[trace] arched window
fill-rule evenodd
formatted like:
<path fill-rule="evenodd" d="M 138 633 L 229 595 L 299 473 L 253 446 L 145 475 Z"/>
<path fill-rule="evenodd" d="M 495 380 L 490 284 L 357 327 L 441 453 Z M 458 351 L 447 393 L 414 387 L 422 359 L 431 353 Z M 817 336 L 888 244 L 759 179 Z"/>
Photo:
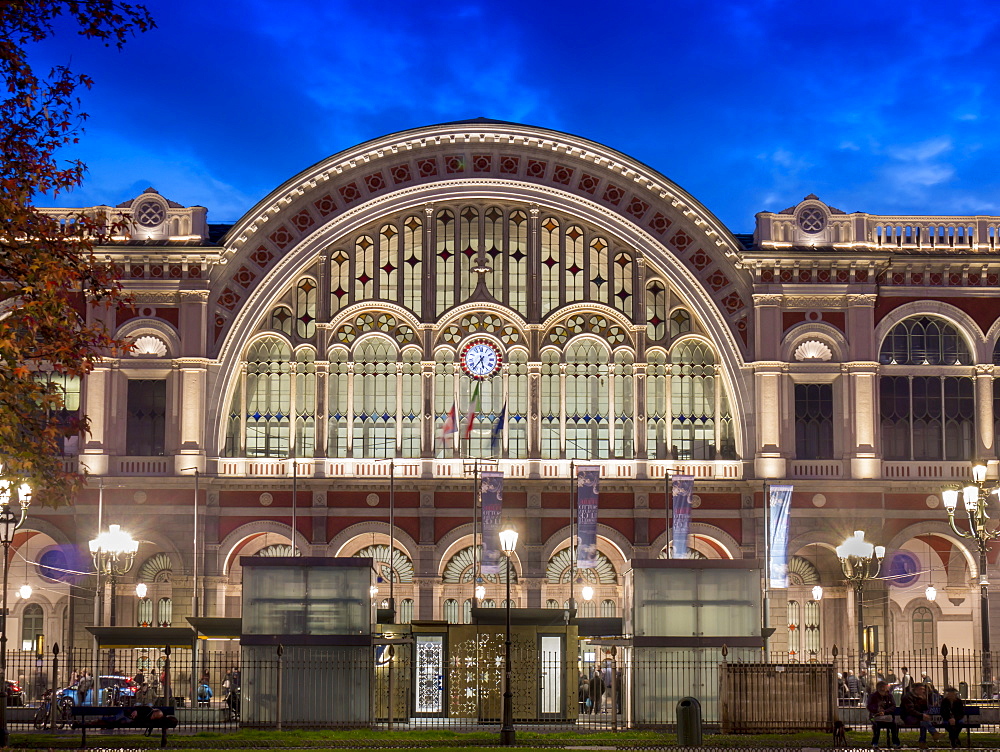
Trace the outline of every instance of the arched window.
<path fill-rule="evenodd" d="M 291 311 L 287 306 L 279 305 L 272 310 L 270 321 L 270 327 L 275 330 L 284 333 L 287 337 L 292 337 L 293 317 Z"/>
<path fill-rule="evenodd" d="M 504 424 L 504 431 L 507 443 L 507 456 L 512 459 L 523 459 L 528 457 L 528 377 L 527 352 L 516 348 L 509 353 L 507 411 Z"/>
<path fill-rule="evenodd" d="M 296 457 L 313 457 L 315 448 L 316 412 L 316 380 L 315 351 L 310 347 L 302 347 L 296 353 L 295 393 L 296 415 L 296 428 L 294 453 Z"/>
<path fill-rule="evenodd" d="M 400 377 L 401 422 L 400 427 L 402 452 L 401 457 L 416 458 L 421 456 L 421 419 L 422 409 L 421 352 L 415 348 L 409 348 L 404 351 Z"/>
<path fill-rule="evenodd" d="M 172 620 L 172 598 L 164 597 L 159 599 L 157 606 L 157 624 L 161 627 L 167 627 L 171 626 Z"/>
<path fill-rule="evenodd" d="M 467 624 L 471 623 L 472 617 L 471 611 L 472 607 L 472 603 L 471 599 L 466 599 L 463 603 L 462 615 L 463 613 L 462 623 Z"/>
<path fill-rule="evenodd" d="M 435 259 L 435 274 L 436 286 L 435 291 L 437 312 L 439 316 L 455 305 L 455 215 L 451 210 L 443 209 L 437 213 L 435 225 L 436 234 Z"/>
<path fill-rule="evenodd" d="M 719 407 L 716 402 L 715 356 L 708 345 L 700 341 L 684 340 L 671 353 L 672 370 L 670 403 L 672 412 L 671 437 L 673 458 L 683 460 L 715 460 L 715 417 Z"/>
<path fill-rule="evenodd" d="M 402 252 L 403 282 L 403 305 L 419 317 L 422 313 L 423 248 L 423 224 L 420 218 L 416 216 L 408 216 L 403 223 L 403 248 Z"/>
<path fill-rule="evenodd" d="M 596 605 L 593 601 L 583 600 L 578 602 L 579 610 L 579 616 L 583 618 L 594 618 L 596 615 Z"/>
<path fill-rule="evenodd" d="M 444 568 L 443 578 L 444 584 L 451 584 L 472 583 L 475 578 L 476 568 L 482 564 L 482 547 L 478 545 L 475 557 L 471 545 L 457 552 L 449 559 Z M 486 583 L 505 583 L 508 569 L 507 565 L 500 565 L 498 574 L 480 573 L 479 577 Z M 511 583 L 517 583 L 517 575 L 513 561 L 509 567 Z"/>
<path fill-rule="evenodd" d="M 560 373 L 559 354 L 554 350 L 549 349 L 542 352 L 542 359 L 540 385 L 541 414 L 540 418 L 541 456 L 545 459 L 559 459 L 561 450 L 560 433 L 561 428 L 560 381 Z"/>
<path fill-rule="evenodd" d="M 353 279 L 350 269 L 352 260 L 344 249 L 335 249 L 331 255 L 331 302 L 330 309 L 332 314 L 349 306 L 351 302 L 351 292 L 353 284 Z"/>
<path fill-rule="evenodd" d="M 446 443 L 442 444 L 440 438 L 444 423 L 450 419 L 452 408 L 456 409 L 455 419 L 457 420 L 457 409 L 455 396 L 456 382 L 455 352 L 450 349 L 441 349 L 435 354 L 434 391 L 435 428 L 434 432 L 435 448 L 439 446 L 446 451 L 454 448 L 458 431 L 445 437 Z"/>
<path fill-rule="evenodd" d="M 543 316 L 560 306 L 561 258 L 559 221 L 552 217 L 546 217 L 543 221 L 541 227 L 541 310 Z"/>
<path fill-rule="evenodd" d="M 38 647 L 38 637 L 44 634 L 44 615 L 42 607 L 36 603 L 30 603 L 25 606 L 22 615 L 22 627 L 21 632 L 22 644 L 21 649 L 27 651 L 37 651 Z"/>
<path fill-rule="evenodd" d="M 492 599 L 484 599 L 480 604 L 482 608 L 495 608 L 497 603 Z"/>
<path fill-rule="evenodd" d="M 646 409 L 647 455 L 649 459 L 668 459 L 669 416 L 669 371 L 666 362 L 666 354 L 660 350 L 652 350 L 647 353 L 646 386 Z"/>
<path fill-rule="evenodd" d="M 801 636 L 802 630 L 800 606 L 799 602 L 794 600 L 789 600 L 787 606 L 788 651 L 790 656 L 797 656 L 801 654 Z"/>
<path fill-rule="evenodd" d="M 559 609 L 560 607 L 558 601 L 551 599 L 547 599 L 545 608 L 550 609 Z"/>
<path fill-rule="evenodd" d="M 137 603 L 137 617 L 136 615 L 137 626 L 144 627 L 149 627 L 153 625 L 153 603 L 151 598 L 140 598 Z"/>
<path fill-rule="evenodd" d="M 393 224 L 388 223 L 381 226 L 378 236 L 378 297 L 383 300 L 397 301 L 399 297 L 398 293 L 399 247 L 402 235 Z"/>
<path fill-rule="evenodd" d="M 629 351 L 620 350 L 615 353 L 613 377 L 614 421 L 614 457 L 621 459 L 632 459 L 634 455 L 634 396 L 633 389 L 634 379 L 633 356 Z"/>
<path fill-rule="evenodd" d="M 610 599 L 604 599 L 601 604 L 600 616 L 603 618 L 613 618 L 617 616 L 617 611 L 615 602 Z"/>
<path fill-rule="evenodd" d="M 400 623 L 409 623 L 413 621 L 414 601 L 411 599 L 404 599 L 400 601 L 399 610 L 399 617 Z"/>
<path fill-rule="evenodd" d="M 936 647 L 936 642 L 934 632 L 934 625 L 933 614 L 929 608 L 921 606 L 915 609 L 911 618 L 912 630 L 912 644 L 913 650 L 924 651 L 933 651 Z"/>
<path fill-rule="evenodd" d="M 880 351 L 880 362 L 884 365 L 968 365 L 973 362 L 968 346 L 958 329 L 946 320 L 929 316 L 915 316 L 906 319 L 895 325 L 883 341 Z"/>
<path fill-rule="evenodd" d="M 522 280 L 527 279 L 528 222 L 526 213 L 521 210 L 515 210 L 510 212 L 508 219 L 508 250 L 505 258 L 508 265 L 507 280 Z M 508 305 L 523 316 L 527 314 L 527 286 L 523 284 L 503 284 L 507 299 Z"/>
<path fill-rule="evenodd" d="M 584 296 L 584 284 L 586 263 L 585 254 L 585 241 L 583 229 L 575 224 L 567 228 L 565 235 L 565 263 L 566 273 L 565 282 L 566 290 L 565 299 L 567 304 L 582 300 Z"/>
<path fill-rule="evenodd" d="M 803 633 L 805 650 L 810 655 L 818 653 L 821 645 L 820 634 L 820 603 L 814 600 L 810 600 L 805 603 L 803 626 Z"/>
<path fill-rule="evenodd" d="M 373 237 L 366 235 L 361 235 L 355 241 L 354 264 L 355 264 L 354 293 L 353 297 L 354 301 L 370 300 L 375 298 L 376 262 L 376 251 Z"/>
<path fill-rule="evenodd" d="M 393 549 L 391 563 L 389 546 L 384 544 L 374 544 L 358 550 L 354 557 L 373 558 L 373 567 L 381 582 L 389 582 L 390 578 L 397 583 L 412 584 L 414 575 L 413 564 L 409 557 L 403 552 L 397 548 Z"/>
<path fill-rule="evenodd" d="M 588 277 L 589 283 L 588 300 L 608 304 L 610 299 L 609 293 L 610 289 L 610 273 L 608 261 L 609 246 L 608 241 L 601 237 L 595 237 L 590 240 L 588 262 Z"/>
<path fill-rule="evenodd" d="M 246 434 L 246 456 L 251 457 L 288 457 L 291 404 L 291 354 L 288 344 L 276 337 L 263 337 L 252 344 L 248 353 L 246 368 L 246 406 L 245 410 Z"/>
<path fill-rule="evenodd" d="M 315 280 L 308 278 L 303 278 L 296 287 L 296 334 L 303 339 L 310 339 L 315 335 L 317 310 L 316 303 L 318 289 Z"/>
<path fill-rule="evenodd" d="M 633 267 L 634 267 L 632 256 L 629 252 L 617 251 L 615 255 L 615 261 L 613 270 L 614 280 L 614 292 L 612 302 L 614 306 L 628 317 L 632 318 Z"/>
<path fill-rule="evenodd" d="M 396 373 L 397 351 L 391 343 L 380 337 L 364 341 L 356 350 L 354 356 L 353 445 L 353 457 L 380 458 L 396 456 Z"/>
<path fill-rule="evenodd" d="M 454 624 L 458 623 L 458 602 L 454 599 L 446 599 L 443 605 L 443 613 L 444 621 L 450 624 Z"/>
<path fill-rule="evenodd" d="M 331 351 L 329 357 L 329 373 L 327 381 L 328 440 L 327 453 L 329 457 L 343 458 L 348 456 L 348 415 L 350 407 L 348 397 L 348 351 L 339 348 Z"/>
<path fill-rule="evenodd" d="M 667 326 L 668 290 L 665 284 L 656 278 L 646 284 L 646 304 L 647 338 L 650 342 L 660 342 L 664 340 L 668 330 Z"/>
<path fill-rule="evenodd" d="M 573 342 L 566 351 L 565 403 L 566 407 L 566 457 L 580 459 L 606 459 L 608 455 L 609 402 L 606 381 L 608 373 L 608 352 L 595 342 L 587 340 Z"/>

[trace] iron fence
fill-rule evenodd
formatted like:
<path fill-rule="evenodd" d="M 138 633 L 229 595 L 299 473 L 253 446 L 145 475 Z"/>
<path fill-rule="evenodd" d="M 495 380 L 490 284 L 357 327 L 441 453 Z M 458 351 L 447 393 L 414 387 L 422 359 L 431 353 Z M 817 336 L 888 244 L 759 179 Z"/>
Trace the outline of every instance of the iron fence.
<path fill-rule="evenodd" d="M 100 650 L 96 660 L 91 650 L 78 649 L 54 662 L 53 656 L 16 651 L 7 654 L 7 676 L 20 685 L 24 698 L 11 698 L 7 721 L 15 728 L 32 728 L 43 691 L 53 686 L 71 701 L 106 705 L 161 704 L 176 706 L 181 727 L 226 731 L 241 727 L 498 729 L 502 715 L 504 664 L 501 644 L 486 641 L 465 652 L 448 653 L 445 643 L 431 649 L 419 642 L 404 642 L 372 647 L 285 647 L 280 656 L 275 646 L 200 651 L 145 649 Z M 895 681 L 897 694 L 902 689 L 903 669 L 917 682 L 925 676 L 937 691 L 951 684 L 982 710 L 983 729 L 999 730 L 995 681 L 1000 665 L 973 651 L 880 654 L 871 656 L 816 654 L 803 661 L 781 654 L 766 655 L 760 650 L 644 648 L 586 651 L 588 659 L 547 653 L 518 644 L 512 651 L 512 712 L 518 728 L 577 728 L 582 730 L 675 729 L 677 703 L 686 696 L 699 699 L 705 729 L 736 733 L 808 729 L 827 730 L 839 719 L 854 727 L 867 727 L 866 694 L 880 675 Z M 82 671 L 100 677 L 98 691 L 85 698 L 71 688 Z"/>

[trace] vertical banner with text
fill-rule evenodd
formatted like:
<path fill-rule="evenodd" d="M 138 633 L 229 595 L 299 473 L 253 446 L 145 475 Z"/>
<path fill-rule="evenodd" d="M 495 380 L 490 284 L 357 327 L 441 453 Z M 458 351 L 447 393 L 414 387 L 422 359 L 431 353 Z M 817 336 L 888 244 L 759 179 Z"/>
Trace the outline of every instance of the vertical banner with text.
<path fill-rule="evenodd" d="M 577 534 L 579 540 L 577 558 L 577 566 L 581 569 L 597 567 L 597 552 L 596 529 L 598 512 L 600 466 L 578 466 L 577 471 L 577 505 L 578 517 Z"/>
<path fill-rule="evenodd" d="M 482 552 L 481 571 L 485 574 L 498 574 L 501 554 L 498 537 L 502 512 L 503 472 L 482 472 L 481 477 L 481 510 Z"/>
<path fill-rule="evenodd" d="M 688 543 L 691 514 L 694 477 L 687 475 L 674 475 L 671 481 L 671 493 L 673 512 L 672 518 L 673 534 L 673 542 L 672 558 L 684 559 L 688 557 L 689 551 Z"/>
<path fill-rule="evenodd" d="M 788 546 L 790 510 L 793 485 L 770 485 L 770 498 L 765 502 L 769 504 L 770 523 L 769 536 L 769 558 L 768 567 L 770 588 L 788 588 L 788 559 L 787 552 Z"/>

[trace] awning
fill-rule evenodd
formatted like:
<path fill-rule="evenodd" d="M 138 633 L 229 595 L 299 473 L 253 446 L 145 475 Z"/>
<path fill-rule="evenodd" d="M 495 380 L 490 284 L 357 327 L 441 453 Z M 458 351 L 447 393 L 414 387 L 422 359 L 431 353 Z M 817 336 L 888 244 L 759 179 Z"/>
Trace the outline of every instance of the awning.
<path fill-rule="evenodd" d="M 242 619 L 238 617 L 233 618 L 211 617 L 189 617 L 185 620 L 196 630 L 198 639 L 240 639 L 242 630 Z"/>
<path fill-rule="evenodd" d="M 196 632 L 190 627 L 86 627 L 87 631 L 97 638 L 98 648 L 106 649 L 115 648 L 154 648 L 161 649 L 168 645 L 174 648 L 191 649 L 196 638 Z"/>

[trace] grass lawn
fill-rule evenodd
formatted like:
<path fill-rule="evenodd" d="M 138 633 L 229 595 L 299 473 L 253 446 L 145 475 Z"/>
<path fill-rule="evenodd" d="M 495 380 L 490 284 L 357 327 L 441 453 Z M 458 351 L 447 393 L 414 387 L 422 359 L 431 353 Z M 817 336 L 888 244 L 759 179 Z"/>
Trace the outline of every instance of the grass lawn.
<path fill-rule="evenodd" d="M 499 746 L 496 732 L 455 732 L 439 730 L 387 731 L 365 730 L 241 730 L 233 732 L 168 733 L 168 748 L 176 752 L 184 750 L 310 748 L 315 750 L 352 748 L 363 749 L 418 748 L 423 751 Z M 625 749 L 671 747 L 676 745 L 676 735 L 649 731 L 601 732 L 565 732 L 543 733 L 517 731 L 517 749 L 590 748 Z M 705 734 L 703 746 L 711 748 L 833 747 L 831 734 L 816 732 L 781 734 L 733 735 Z M 77 749 L 81 733 L 67 730 L 60 733 L 11 733 L 10 747 L 29 749 Z M 112 733 L 88 731 L 88 745 L 97 748 L 159 748 L 159 733 L 146 737 L 139 732 L 130 730 Z M 973 734 L 973 746 L 980 749 L 1000 749 L 1000 733 Z M 848 747 L 866 747 L 871 739 L 869 730 L 857 730 L 848 734 Z M 900 736 L 904 746 L 916 747 L 917 732 L 903 731 Z M 930 745 L 941 749 L 948 746 L 945 738 Z"/>

